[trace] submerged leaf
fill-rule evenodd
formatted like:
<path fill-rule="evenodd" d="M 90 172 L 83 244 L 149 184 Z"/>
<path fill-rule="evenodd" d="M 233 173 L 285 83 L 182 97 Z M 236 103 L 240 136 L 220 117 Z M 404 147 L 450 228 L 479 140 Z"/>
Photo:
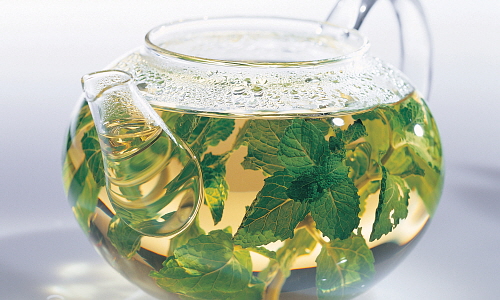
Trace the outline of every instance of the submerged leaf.
<path fill-rule="evenodd" d="M 85 154 L 85 158 L 87 162 L 89 168 L 98 186 L 105 186 L 105 177 L 103 169 L 103 159 L 99 142 L 98 134 L 94 126 L 92 128 L 85 132 L 81 140 L 82 144 L 82 149 Z"/>
<path fill-rule="evenodd" d="M 271 121 L 263 119 L 257 120 L 249 120 L 245 126 L 245 130 L 244 140 L 248 147 L 248 153 L 242 164 L 245 169 L 249 169 L 256 170 L 261 169 L 268 174 L 272 174 L 277 171 L 281 171 L 285 168 L 278 157 L 279 143 L 286 129 L 290 124 L 290 120 L 279 120 Z"/>
<path fill-rule="evenodd" d="M 140 243 L 142 235 L 138 232 L 131 228 L 117 216 L 115 215 L 111 221 L 108 227 L 108 232 L 107 234 L 110 241 L 116 249 L 120 255 L 125 257 L 129 259 L 135 254 L 140 247 Z"/>
<path fill-rule="evenodd" d="M 293 238 L 286 240 L 284 246 L 279 249 L 276 254 L 277 261 L 278 261 L 282 272 L 285 277 L 286 278 L 290 276 L 290 271 L 297 257 L 310 254 L 313 251 L 317 244 L 317 242 L 305 228 L 300 228 L 302 229 L 298 229 Z"/>
<path fill-rule="evenodd" d="M 209 207 L 215 226 L 222 218 L 225 201 L 227 200 L 229 187 L 225 178 L 226 172 L 225 162 L 226 160 L 225 156 L 217 156 L 209 153 L 205 155 L 201 165 L 203 175 L 205 198 L 205 204 Z"/>
<path fill-rule="evenodd" d="M 230 119 L 224 119 L 203 117 L 192 114 L 185 114 L 181 116 L 175 116 L 175 120 L 168 120 L 169 115 L 164 116 L 167 125 L 174 129 L 175 133 L 180 137 L 188 144 L 195 155 L 200 156 L 210 146 L 215 146 L 229 137 L 234 129 L 234 120 Z"/>
<path fill-rule="evenodd" d="M 72 208 L 74 214 L 81 228 L 88 232 L 90 229 L 90 221 L 95 212 L 98 201 L 98 196 L 100 189 L 91 175 L 85 162 L 83 162 L 75 173 L 70 183 L 68 190 L 68 197 L 73 207 Z"/>
<path fill-rule="evenodd" d="M 264 245 L 279 240 L 283 240 L 293 237 L 294 230 L 298 223 L 303 220 L 305 216 L 309 211 L 307 203 L 302 203 L 289 199 L 286 192 L 294 178 L 285 171 L 281 171 L 266 179 L 264 186 L 248 209 L 243 221 L 235 236 L 235 243 L 244 247 Z"/>
<path fill-rule="evenodd" d="M 379 198 L 379 203 L 376 212 L 375 219 L 370 237 L 370 242 L 378 239 L 392 231 L 399 223 L 401 219 L 406 219 L 408 212 L 408 203 L 410 190 L 408 189 L 404 180 L 396 176 L 390 175 L 385 167 L 382 167 L 382 177 Z"/>
<path fill-rule="evenodd" d="M 298 175 L 303 174 L 306 169 L 321 164 L 323 160 L 328 154 L 328 144 L 321 132 L 313 124 L 301 119 L 294 120 L 294 121 L 286 130 L 279 144 L 279 158 L 286 167 L 287 170 Z"/>
<path fill-rule="evenodd" d="M 243 294 L 245 299 L 254 300 L 261 299 L 265 284 L 252 275 L 252 262 L 248 250 L 233 247 L 231 234 L 221 230 L 216 230 L 209 233 L 190 240 L 183 246 L 176 249 L 173 256 L 168 257 L 161 270 L 150 274 L 156 281 L 159 286 L 168 291 L 179 294 L 184 299 L 195 299 L 234 300 L 241 299 Z"/>
<path fill-rule="evenodd" d="M 360 220 L 358 215 L 360 211 L 359 198 L 357 193 L 357 189 L 352 181 L 346 176 L 336 176 L 333 184 L 325 193 L 322 198 L 316 201 L 311 204 L 311 214 L 316 223 L 316 227 L 332 240 L 337 238 L 341 239 L 345 239 L 350 236 L 354 229 L 358 227 Z"/>
<path fill-rule="evenodd" d="M 321 251 L 316 260 L 317 264 L 316 280 L 317 290 L 318 299 L 349 299 L 367 290 L 366 283 L 371 280 L 374 274 L 374 258 L 363 237 L 358 235 L 352 235 L 348 238 L 343 240 L 334 240 L 322 247 Z"/>

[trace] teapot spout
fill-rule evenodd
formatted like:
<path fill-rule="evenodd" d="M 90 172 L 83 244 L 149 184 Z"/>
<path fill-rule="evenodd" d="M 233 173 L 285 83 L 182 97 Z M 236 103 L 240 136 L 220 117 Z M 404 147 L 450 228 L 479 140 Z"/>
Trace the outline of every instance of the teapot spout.
<path fill-rule="evenodd" d="M 155 236 L 172 236 L 187 228 L 194 219 L 204 198 L 201 168 L 197 159 L 185 143 L 171 131 L 138 90 L 131 75 L 120 70 L 109 70 L 87 74 L 82 77 L 82 85 L 97 131 L 103 159 L 103 167 L 106 180 L 106 189 L 112 207 L 118 217 L 130 227 L 144 235 Z"/>

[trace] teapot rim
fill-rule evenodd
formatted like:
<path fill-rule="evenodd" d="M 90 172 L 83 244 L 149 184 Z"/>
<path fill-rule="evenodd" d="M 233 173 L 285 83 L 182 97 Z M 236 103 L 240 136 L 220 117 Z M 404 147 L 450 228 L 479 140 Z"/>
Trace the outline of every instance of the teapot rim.
<path fill-rule="evenodd" d="M 296 18 L 269 16 L 226 16 L 224 17 L 217 17 L 211 18 L 207 17 L 181 20 L 165 23 L 157 26 L 153 28 L 146 34 L 145 39 L 146 48 L 157 55 L 180 59 L 185 61 L 217 65 L 248 67 L 299 67 L 323 65 L 348 61 L 362 56 L 370 49 L 370 43 L 368 38 L 355 29 L 346 28 L 327 22 L 312 20 Z M 353 35 L 361 41 L 360 45 L 346 54 L 319 59 L 288 61 L 275 61 L 243 60 L 236 60 L 209 58 L 200 56 L 185 54 L 167 49 L 154 42 L 154 35 L 159 31 L 173 26 L 199 22 L 224 21 L 233 19 L 250 20 L 266 19 L 271 20 L 295 22 L 306 22 L 316 24 L 322 31 L 316 34 L 321 34 L 324 27 L 342 31 L 345 35 L 349 36 Z"/>

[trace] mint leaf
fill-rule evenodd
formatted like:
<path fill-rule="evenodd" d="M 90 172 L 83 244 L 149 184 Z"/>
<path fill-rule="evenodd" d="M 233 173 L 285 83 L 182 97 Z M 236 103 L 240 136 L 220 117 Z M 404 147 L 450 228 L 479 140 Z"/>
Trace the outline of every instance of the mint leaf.
<path fill-rule="evenodd" d="M 330 123 L 327 121 L 328 119 L 321 118 L 319 119 L 308 119 L 305 121 L 313 125 L 319 130 L 323 136 L 325 136 L 329 134 L 332 127 Z"/>
<path fill-rule="evenodd" d="M 335 131 L 336 137 L 340 138 L 344 143 L 344 144 L 348 144 L 353 142 L 359 139 L 359 138 L 367 136 L 367 132 L 365 127 L 360 119 L 358 119 L 353 122 L 353 124 L 349 125 L 347 129 L 343 131 L 339 128 L 336 128 Z"/>
<path fill-rule="evenodd" d="M 112 244 L 116 249 L 120 255 L 125 257 L 129 259 L 135 254 L 140 247 L 140 244 L 142 235 L 130 227 L 117 216 L 115 215 L 109 224 L 107 234 L 109 239 Z"/>
<path fill-rule="evenodd" d="M 105 177 L 103 167 L 103 158 L 101 153 L 101 149 L 97 132 L 94 126 L 92 128 L 85 132 L 81 140 L 82 144 L 82 149 L 85 154 L 85 158 L 87 162 L 89 168 L 98 186 L 105 186 Z"/>
<path fill-rule="evenodd" d="M 352 181 L 348 176 L 348 168 L 340 164 L 330 171 L 332 181 L 331 185 L 320 199 L 311 203 L 311 214 L 316 223 L 316 227 L 332 240 L 337 238 L 341 239 L 345 239 L 350 236 L 354 229 L 358 227 L 360 220 L 358 216 L 360 209 L 359 195 L 357 193 L 357 189 Z"/>
<path fill-rule="evenodd" d="M 185 115 L 178 116 L 174 124 L 175 132 L 177 134 L 187 143 L 192 145 L 200 135 L 201 131 L 205 128 L 208 121 L 208 118 L 203 118 L 194 114 L 183 114 Z"/>
<path fill-rule="evenodd" d="M 151 272 L 150 276 L 154 278 L 159 286 L 168 291 L 179 294 L 183 299 L 199 299 L 232 300 L 240 299 L 244 294 L 246 299 L 261 299 L 265 285 L 252 274 L 252 262 L 248 250 L 233 247 L 232 236 L 229 232 L 217 230 L 190 240 L 185 245 L 174 250 L 174 255 L 167 258 L 162 269 L 157 272 Z"/>
<path fill-rule="evenodd" d="M 275 253 L 274 257 L 269 257 L 270 261 L 267 267 L 258 274 L 258 278 L 268 285 L 275 280 L 271 289 L 275 292 L 278 292 L 284 282 L 290 275 L 293 265 L 298 257 L 304 255 L 309 255 L 315 249 L 317 242 L 305 228 L 299 228 L 292 239 L 287 239 L 282 247 Z M 271 290 L 268 287 L 267 291 Z"/>
<path fill-rule="evenodd" d="M 244 139 L 248 147 L 248 153 L 242 164 L 245 169 L 257 170 L 261 169 L 268 174 L 273 174 L 277 171 L 281 171 L 285 168 L 278 157 L 279 143 L 286 129 L 290 124 L 290 120 L 274 120 L 272 121 L 260 119 L 258 120 L 250 120 L 246 123 Z"/>
<path fill-rule="evenodd" d="M 221 141 L 225 141 L 232 133 L 234 129 L 235 125 L 235 119 L 214 118 L 210 118 L 210 127 L 206 134 L 206 140 L 205 144 L 208 146 L 217 146 Z"/>
<path fill-rule="evenodd" d="M 293 180 L 287 191 L 287 195 L 292 199 L 302 202 L 312 202 L 323 196 L 324 191 L 329 188 L 338 180 L 337 176 L 346 177 L 348 172 L 346 167 L 341 163 L 341 158 L 335 155 L 330 155 L 325 161 L 323 165 L 310 167 L 305 170 L 302 175 L 300 175 Z"/>
<path fill-rule="evenodd" d="M 294 177 L 285 171 L 274 172 L 272 177 L 266 178 L 264 186 L 257 196 L 250 207 L 248 207 L 243 221 L 235 236 L 235 243 L 244 247 L 258 246 L 270 243 L 279 240 L 283 240 L 293 237 L 295 228 L 299 222 L 303 220 L 308 211 L 308 204 L 294 201 L 287 196 L 287 191 Z"/>
<path fill-rule="evenodd" d="M 200 227 L 199 222 L 199 216 L 196 216 L 193 222 L 184 230 L 170 240 L 169 249 L 167 255 L 170 256 L 174 255 L 174 251 L 178 248 L 187 244 L 189 240 L 200 236 L 205 234 L 205 231 Z"/>
<path fill-rule="evenodd" d="M 374 258 L 363 237 L 359 235 L 352 235 L 348 238 L 343 240 L 334 240 L 322 247 L 321 251 L 316 259 L 317 267 L 316 276 L 317 294 L 319 299 L 349 299 L 363 292 L 367 289 L 366 285 L 372 278 L 374 274 Z"/>
<path fill-rule="evenodd" d="M 302 228 L 297 230 L 293 238 L 286 240 L 284 245 L 277 251 L 276 256 L 283 274 L 286 278 L 290 276 L 290 271 L 297 257 L 304 255 L 309 255 L 313 251 L 317 244 L 316 240 L 311 235 L 305 228 Z"/>
<path fill-rule="evenodd" d="M 387 161 L 384 166 L 389 170 L 392 175 L 398 176 L 403 178 L 414 175 L 415 176 L 425 176 L 425 171 L 420 166 L 417 161 L 418 158 L 414 152 L 411 146 L 401 146 L 393 151 L 392 154 Z"/>
<path fill-rule="evenodd" d="M 404 120 L 405 125 L 415 124 L 419 123 L 423 123 L 425 118 L 424 115 L 424 111 L 423 113 L 422 107 L 415 99 L 411 98 L 404 102 L 403 106 L 400 110 L 401 115 L 403 120 Z M 413 128 L 412 128 L 408 128 L 406 129 L 413 130 Z"/>
<path fill-rule="evenodd" d="M 88 232 L 90 229 L 90 218 L 94 215 L 98 200 L 98 195 L 100 191 L 100 187 L 96 183 L 89 171 L 85 160 L 75 172 L 68 188 L 68 197 L 72 205 L 73 214 L 74 214 L 81 228 Z"/>
<path fill-rule="evenodd" d="M 234 120 L 230 119 L 216 118 L 203 117 L 193 114 L 188 114 L 180 115 L 176 113 L 165 113 L 161 116 L 169 128 L 170 128 L 181 138 L 187 143 L 195 155 L 200 156 L 206 151 L 209 146 L 215 146 L 229 137 L 234 129 Z"/>
<path fill-rule="evenodd" d="M 408 212 L 408 203 L 410 190 L 408 189 L 404 180 L 397 176 L 390 175 L 385 167 L 382 167 L 382 174 L 381 187 L 379 197 L 379 203 L 376 212 L 375 219 L 370 237 L 370 242 L 378 239 L 392 231 L 399 223 L 401 219 L 406 219 Z"/>
<path fill-rule="evenodd" d="M 286 166 L 286 171 L 275 172 L 273 176 L 265 180 L 264 187 L 250 207 L 235 237 L 236 242 L 244 247 L 264 244 L 293 237 L 293 231 L 299 222 L 310 212 L 317 224 L 317 228 L 330 238 L 347 238 L 359 224 L 359 196 L 352 180 L 348 178 L 349 169 L 343 163 L 343 157 L 329 151 L 328 144 L 321 132 L 312 123 L 300 119 L 293 121 L 291 125 L 287 127 L 278 145 L 279 149 L 278 155 L 284 166 Z M 349 142 L 357 134 L 359 126 L 363 125 L 359 122 L 347 136 Z M 340 149 L 345 148 L 343 140 Z"/>
<path fill-rule="evenodd" d="M 378 175 L 378 170 L 379 166 L 378 159 L 375 161 L 371 159 L 372 153 L 372 149 L 371 144 L 365 142 L 357 144 L 355 148 L 346 155 L 346 159 L 345 161 L 346 165 L 350 167 L 352 171 L 352 176 L 351 178 L 355 181 L 363 177 L 372 177 Z"/>
<path fill-rule="evenodd" d="M 226 171 L 225 163 L 226 161 L 226 156 L 216 156 L 211 153 L 207 153 L 202 160 L 201 165 L 203 175 L 205 198 L 205 204 L 209 207 L 215 225 L 221 220 L 224 208 L 224 204 L 228 196 L 228 185 L 225 179 Z"/>
<path fill-rule="evenodd" d="M 330 151 L 340 157 L 344 158 L 346 155 L 346 151 L 347 145 L 352 143 L 362 137 L 367 136 L 366 128 L 365 127 L 360 119 L 357 119 L 354 123 L 348 126 L 346 130 L 343 130 L 339 127 L 334 128 L 335 136 L 331 136 L 329 140 L 329 147 Z"/>
<path fill-rule="evenodd" d="M 94 127 L 94 122 L 87 101 L 86 101 L 82 99 L 81 105 L 81 109 L 80 109 L 76 124 L 72 124 L 70 130 L 72 136 L 75 137 L 77 132 L 79 132 L 86 129 L 86 127 L 88 131 L 91 127 Z"/>
<path fill-rule="evenodd" d="M 359 215 L 361 215 L 365 212 L 366 208 L 366 201 L 369 196 L 379 191 L 380 187 L 380 180 L 371 180 L 373 181 L 368 181 L 364 184 L 358 189 L 358 193 L 360 197 L 360 206 L 361 210 Z"/>
<path fill-rule="evenodd" d="M 313 166 L 320 165 L 325 157 L 328 153 L 328 144 L 321 132 L 312 124 L 302 119 L 295 119 L 292 123 L 286 130 L 279 144 L 279 157 L 286 169 L 291 172 L 299 175 L 303 173 L 305 169 Z"/>
<path fill-rule="evenodd" d="M 368 114 L 365 113 L 355 116 L 364 120 L 368 135 L 365 139 L 372 147 L 366 154 L 370 159 L 370 166 L 363 175 L 353 177 L 360 190 L 363 189 L 363 185 L 374 180 L 380 180 L 382 176 L 379 166 L 384 166 L 387 172 L 393 176 L 398 176 L 405 181 L 400 184 L 416 191 L 424 203 L 428 212 L 432 215 L 438 202 L 442 184 L 442 177 L 440 173 L 442 165 L 442 154 L 438 131 L 434 121 L 423 101 L 412 98 L 392 106 L 381 106 Z M 355 169 L 355 163 L 348 162 Z M 356 149 L 357 155 L 363 155 Z M 358 159 L 358 156 L 352 158 Z"/>
<path fill-rule="evenodd" d="M 321 170 L 316 167 L 312 167 L 310 171 L 303 175 L 298 176 L 291 184 L 287 191 L 287 196 L 292 199 L 296 201 L 309 203 L 316 200 L 322 196 L 324 191 L 323 182 L 328 181 L 332 181 L 327 174 L 321 174 Z"/>

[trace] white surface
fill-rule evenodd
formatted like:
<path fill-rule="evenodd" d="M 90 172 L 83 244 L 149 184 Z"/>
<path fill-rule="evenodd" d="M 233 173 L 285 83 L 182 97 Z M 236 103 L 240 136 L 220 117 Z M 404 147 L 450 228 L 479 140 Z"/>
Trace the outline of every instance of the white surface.
<path fill-rule="evenodd" d="M 131 1 L 122 0 L 62 1 L 30 1 L 0 0 L 0 126 L 0 241 L 0 299 L 143 300 L 152 299 L 123 279 L 100 258 L 78 228 L 65 198 L 60 177 L 60 169 L 64 136 L 69 118 L 80 92 L 79 79 L 83 74 L 100 69 L 118 56 L 141 44 L 145 33 L 154 26 L 175 19 L 206 15 L 241 14 L 261 14 L 323 19 L 332 5 L 323 0 L 293 1 L 198 0 L 182 1 L 165 0 Z M 500 2 L 496 0 L 461 1 L 457 0 L 422 0 L 432 28 L 435 45 L 435 75 L 430 105 L 441 129 L 448 169 L 445 188 L 441 204 L 428 231 L 416 248 L 394 272 L 359 300 L 423 299 L 497 299 L 500 262 L 497 254 L 500 248 L 500 137 L 497 88 L 500 76 L 499 33 Z"/>

